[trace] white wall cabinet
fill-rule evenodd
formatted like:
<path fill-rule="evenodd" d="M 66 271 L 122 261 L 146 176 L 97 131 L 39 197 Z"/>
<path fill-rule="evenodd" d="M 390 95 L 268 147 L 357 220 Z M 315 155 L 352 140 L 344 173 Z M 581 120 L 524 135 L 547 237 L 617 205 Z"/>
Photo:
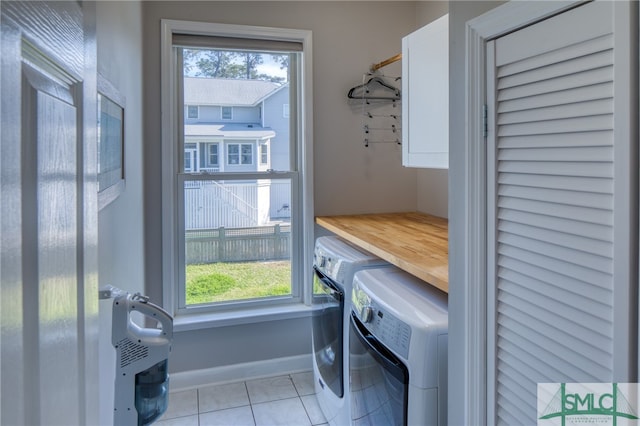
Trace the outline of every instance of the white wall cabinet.
<path fill-rule="evenodd" d="M 403 114 L 402 165 L 408 167 L 437 168 L 448 168 L 449 124 L 449 71 L 448 48 L 448 13 L 440 18 L 403 38 L 402 43 L 402 98 Z"/>

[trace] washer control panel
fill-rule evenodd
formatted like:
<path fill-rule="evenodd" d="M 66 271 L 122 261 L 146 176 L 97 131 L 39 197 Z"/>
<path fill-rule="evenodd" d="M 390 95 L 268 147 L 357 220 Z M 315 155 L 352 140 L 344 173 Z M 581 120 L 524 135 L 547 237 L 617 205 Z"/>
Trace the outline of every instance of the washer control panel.
<path fill-rule="evenodd" d="M 353 290 L 352 308 L 358 318 L 366 327 L 369 332 L 376 337 L 379 341 L 404 359 L 408 358 L 411 335 L 411 327 L 396 317 L 382 306 L 359 287 L 355 287 Z"/>

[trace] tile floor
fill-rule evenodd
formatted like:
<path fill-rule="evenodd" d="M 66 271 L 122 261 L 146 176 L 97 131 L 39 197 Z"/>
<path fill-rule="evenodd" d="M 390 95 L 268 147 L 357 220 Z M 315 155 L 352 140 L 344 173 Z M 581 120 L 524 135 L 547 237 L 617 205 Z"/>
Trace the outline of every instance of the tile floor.
<path fill-rule="evenodd" d="M 195 389 L 170 393 L 167 411 L 156 424 L 162 426 L 277 426 L 283 425 L 304 426 L 326 425 L 326 421 L 318 405 L 314 391 L 313 372 L 302 372 L 260 379 L 206 386 Z"/>

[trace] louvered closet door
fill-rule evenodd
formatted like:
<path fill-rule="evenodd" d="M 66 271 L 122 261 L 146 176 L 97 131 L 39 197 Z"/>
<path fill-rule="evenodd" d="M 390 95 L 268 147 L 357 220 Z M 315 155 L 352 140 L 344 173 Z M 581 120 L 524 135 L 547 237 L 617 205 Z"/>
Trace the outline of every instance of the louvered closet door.
<path fill-rule="evenodd" d="M 614 25 L 614 1 L 584 5 L 488 43 L 488 110 L 491 130 L 488 139 L 488 336 L 488 424 L 536 424 L 536 398 L 537 382 L 596 382 L 629 381 L 629 374 L 634 374 L 630 358 L 635 352 L 628 335 L 634 311 L 630 282 L 634 277 L 631 262 L 636 233 L 631 236 L 634 208 L 630 192 L 635 159 L 625 121 L 624 98 L 628 96 L 629 67 L 624 58 L 627 45 L 617 51 L 624 36 L 613 31 L 629 31 L 624 25 Z"/>

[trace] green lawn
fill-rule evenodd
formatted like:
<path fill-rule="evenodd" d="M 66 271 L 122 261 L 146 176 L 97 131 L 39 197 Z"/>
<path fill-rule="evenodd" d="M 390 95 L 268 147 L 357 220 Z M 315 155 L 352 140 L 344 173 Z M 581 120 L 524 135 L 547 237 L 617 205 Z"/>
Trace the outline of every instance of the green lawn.
<path fill-rule="evenodd" d="M 186 266 L 186 305 L 245 299 L 274 296 L 286 295 L 291 293 L 291 269 L 289 261 L 272 261 L 268 262 L 226 263 L 218 263 Z"/>

